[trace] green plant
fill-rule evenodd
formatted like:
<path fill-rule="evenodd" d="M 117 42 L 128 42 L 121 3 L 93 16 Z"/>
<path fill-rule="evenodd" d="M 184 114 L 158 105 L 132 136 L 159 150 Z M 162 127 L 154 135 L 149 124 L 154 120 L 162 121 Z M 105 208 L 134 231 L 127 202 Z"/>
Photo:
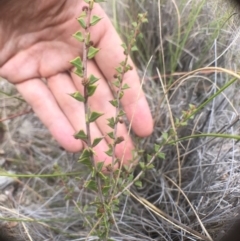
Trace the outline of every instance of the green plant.
<path fill-rule="evenodd" d="M 137 51 L 136 40 L 140 35 L 140 28 L 143 23 L 147 22 L 146 14 L 138 14 L 137 22 L 132 22 L 133 30 L 128 40 L 128 44 L 122 44 L 125 58 L 116 68 L 116 72 L 112 86 L 116 93 L 113 100 L 108 101 L 116 108 L 115 116 L 107 119 L 108 125 L 113 131 L 106 133 L 113 142 L 109 144 L 109 148 L 105 153 L 112 158 L 112 163 L 104 167 L 104 162 L 95 163 L 94 158 L 94 149 L 104 137 L 95 138 L 93 141 L 90 133 L 90 124 L 98 119 L 103 113 L 96 112 L 90 109 L 88 101 L 97 89 L 97 85 L 98 77 L 92 75 L 89 76 L 87 63 L 89 59 L 93 59 L 100 50 L 94 47 L 91 39 L 90 28 L 102 20 L 100 16 L 92 15 L 92 10 L 95 3 L 104 1 L 98 0 L 86 0 L 87 6 L 83 8 L 83 11 L 78 20 L 83 30 L 76 32 L 73 36 L 79 41 L 83 43 L 83 57 L 77 57 L 71 61 L 72 65 L 76 68 L 75 73 L 81 78 L 84 89 L 82 94 L 78 91 L 70 95 L 75 99 L 84 103 L 86 131 L 82 130 L 75 134 L 75 139 L 81 139 L 86 145 L 78 161 L 87 166 L 91 173 L 91 178 L 85 184 L 85 188 L 89 190 L 97 193 L 96 198 L 91 204 L 91 208 L 95 207 L 96 217 L 100 219 L 94 226 L 92 223 L 92 232 L 98 235 L 99 238 L 108 240 L 110 227 L 114 222 L 113 212 L 118 210 L 119 199 L 115 197 L 116 193 L 123 189 L 126 184 L 126 177 L 128 182 L 132 182 L 133 176 L 127 167 L 123 167 L 123 161 L 118 159 L 115 153 L 115 147 L 125 140 L 122 136 L 117 136 L 117 128 L 118 124 L 123 122 L 122 118 L 125 114 L 121 107 L 120 102 L 125 92 L 129 87 L 123 80 L 125 73 L 132 70 L 132 66 L 129 65 L 129 54 L 133 51 Z M 88 224 L 93 222 L 90 217 Z M 135 162 L 134 158 L 131 162 Z"/>

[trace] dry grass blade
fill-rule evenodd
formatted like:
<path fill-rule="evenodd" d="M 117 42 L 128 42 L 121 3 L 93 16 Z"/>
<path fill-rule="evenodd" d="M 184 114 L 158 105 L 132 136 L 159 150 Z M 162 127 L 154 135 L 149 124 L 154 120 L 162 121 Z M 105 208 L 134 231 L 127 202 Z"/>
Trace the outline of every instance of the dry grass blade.
<path fill-rule="evenodd" d="M 191 203 L 184 192 L 182 191 L 181 187 L 178 186 L 174 181 L 169 178 L 170 177 L 165 176 L 165 178 L 169 180 L 173 185 L 177 187 L 180 192 L 184 197 L 187 201 L 190 207 L 193 211 L 196 216 L 199 223 L 203 231 L 204 233 L 205 231 L 205 233 L 208 238 L 208 240 L 213 241 L 213 240 L 204 226 L 199 216 Z"/>
<path fill-rule="evenodd" d="M 174 132 L 174 137 L 176 141 L 178 138 L 177 130 L 175 124 L 173 114 L 171 109 L 169 100 L 168 96 L 168 92 L 167 92 L 161 77 L 161 75 L 158 69 L 157 70 L 157 71 L 161 85 L 161 86 L 163 90 L 164 97 L 166 100 L 170 118 L 171 126 Z M 176 144 L 177 159 L 178 165 L 178 177 L 179 187 L 181 187 L 182 178 L 181 173 L 181 165 L 180 156 L 179 145 L 177 142 Z M 180 191 L 178 194 L 176 203 L 180 202 L 179 201 L 180 195 Z"/>
<path fill-rule="evenodd" d="M 210 241 L 212 241 L 212 239 L 202 235 L 202 234 L 199 233 L 178 221 L 162 211 L 152 204 L 145 199 L 138 196 L 138 195 L 131 192 L 130 191 L 130 195 L 136 199 L 139 202 L 146 208 L 150 210 L 163 219 L 169 223 L 182 230 L 196 237 L 201 240 Z"/>

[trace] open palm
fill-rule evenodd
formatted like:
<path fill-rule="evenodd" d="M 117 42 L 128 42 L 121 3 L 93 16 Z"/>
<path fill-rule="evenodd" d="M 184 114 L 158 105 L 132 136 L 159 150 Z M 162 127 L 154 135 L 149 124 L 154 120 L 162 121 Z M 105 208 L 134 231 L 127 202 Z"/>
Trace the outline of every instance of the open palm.
<path fill-rule="evenodd" d="M 82 105 L 67 95 L 77 90 L 82 91 L 81 80 L 72 73 L 69 61 L 81 54 L 82 46 L 71 35 L 81 28 L 76 20 L 86 2 L 75 0 L 68 1 L 64 0 L 29 0 L 15 1 L 9 0 L 1 6 L 0 1 L 0 34 L 1 38 L 0 43 L 0 75 L 14 84 L 55 138 L 66 150 L 74 152 L 83 149 L 83 142 L 73 139 L 73 134 L 80 129 L 85 129 L 84 111 Z M 93 13 L 103 18 L 97 25 L 91 28 L 91 37 L 95 46 L 101 49 L 94 61 L 89 61 L 88 74 L 92 73 L 100 78 L 99 84 L 94 96 L 90 98 L 90 107 L 94 110 L 105 114 L 91 125 L 92 138 L 103 136 L 110 130 L 105 119 L 114 116 L 115 111 L 109 102 L 113 97 L 107 81 L 111 81 L 115 72 L 115 68 L 124 58 L 120 40 L 104 11 L 96 3 Z M 135 69 L 125 74 L 125 80 L 131 88 L 127 90 L 122 100 L 122 104 L 129 120 L 134 114 L 133 123 L 133 128 L 136 133 L 141 136 L 149 135 L 152 130 L 152 118 L 144 95 L 140 89 L 139 80 Z M 124 137 L 125 141 L 117 147 L 117 156 L 121 157 L 125 153 L 124 161 L 130 159 L 133 145 L 127 134 L 125 125 L 119 125 L 117 134 Z M 107 164 L 110 160 L 104 152 L 108 149 L 107 144 L 109 140 L 107 136 L 95 149 L 96 153 L 96 160 L 105 160 Z"/>

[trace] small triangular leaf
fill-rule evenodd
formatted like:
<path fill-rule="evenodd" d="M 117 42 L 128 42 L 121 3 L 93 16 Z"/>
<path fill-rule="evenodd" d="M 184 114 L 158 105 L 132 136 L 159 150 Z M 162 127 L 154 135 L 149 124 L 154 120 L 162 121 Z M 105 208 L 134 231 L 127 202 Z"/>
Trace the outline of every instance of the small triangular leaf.
<path fill-rule="evenodd" d="M 79 159 L 79 162 L 90 169 L 91 171 L 93 167 L 92 166 L 91 160 L 88 158 L 83 158 Z"/>
<path fill-rule="evenodd" d="M 160 145 L 154 144 L 154 148 L 155 152 L 158 152 L 160 148 Z"/>
<path fill-rule="evenodd" d="M 122 110 L 120 110 L 118 114 L 118 117 L 121 117 L 125 115 L 125 112 Z"/>
<path fill-rule="evenodd" d="M 132 52 L 137 51 L 138 51 L 138 49 L 136 45 L 134 45 L 131 49 Z"/>
<path fill-rule="evenodd" d="M 74 72 L 75 74 L 82 78 L 83 76 L 83 69 L 81 68 L 82 69 L 77 68 Z"/>
<path fill-rule="evenodd" d="M 87 93 L 88 97 L 92 96 L 94 94 L 97 87 L 97 85 L 88 85 L 87 88 Z"/>
<path fill-rule="evenodd" d="M 121 67 L 116 67 L 118 68 L 115 68 L 118 73 L 121 74 L 122 74 L 123 71 Z"/>
<path fill-rule="evenodd" d="M 85 100 L 85 99 L 81 94 L 79 91 L 74 92 L 76 93 L 69 94 L 70 96 L 77 100 L 81 102 L 84 102 Z"/>
<path fill-rule="evenodd" d="M 91 169 L 92 169 L 91 157 L 91 153 L 88 149 L 84 149 L 84 150 L 81 155 L 79 159 L 79 162 L 83 164 Z"/>
<path fill-rule="evenodd" d="M 119 80 L 117 80 L 112 83 L 115 87 L 119 88 L 121 84 Z"/>
<path fill-rule="evenodd" d="M 108 119 L 107 118 L 108 124 L 108 126 L 112 128 L 113 130 L 115 126 L 115 121 L 113 117 L 112 117 Z"/>
<path fill-rule="evenodd" d="M 132 22 L 133 27 L 137 28 L 135 27 L 137 27 L 137 22 Z"/>
<path fill-rule="evenodd" d="M 103 113 L 93 112 L 91 112 L 91 113 L 88 120 L 89 123 L 93 122 L 103 115 Z"/>
<path fill-rule="evenodd" d="M 138 180 L 134 182 L 135 186 L 141 188 L 142 188 L 142 182 L 139 180 Z"/>
<path fill-rule="evenodd" d="M 122 88 L 122 90 L 125 90 L 130 88 L 130 86 L 129 85 L 125 83 Z"/>
<path fill-rule="evenodd" d="M 83 130 L 80 130 L 79 132 L 74 135 L 75 139 L 80 139 L 85 142 L 87 141 L 87 136 Z"/>
<path fill-rule="evenodd" d="M 165 154 L 161 152 L 160 151 L 157 155 L 159 158 L 164 159 L 165 159 Z"/>
<path fill-rule="evenodd" d="M 139 164 L 142 170 L 146 169 L 145 168 L 145 163 L 143 162 L 139 162 Z"/>
<path fill-rule="evenodd" d="M 98 53 L 100 49 L 96 48 L 95 48 L 92 46 L 90 46 L 88 50 L 88 56 L 87 54 L 88 59 L 90 59 L 94 58 L 97 53 Z"/>
<path fill-rule="evenodd" d="M 104 164 L 104 162 L 97 162 L 96 167 L 97 165 L 97 171 L 100 172 L 101 172 Z"/>
<path fill-rule="evenodd" d="M 117 99 L 116 99 L 109 101 L 114 107 L 118 107 L 118 103 Z"/>
<path fill-rule="evenodd" d="M 93 75 L 91 74 L 89 77 L 89 85 L 92 85 L 100 79 L 98 78 L 97 78 Z"/>
<path fill-rule="evenodd" d="M 87 16 L 86 12 L 84 11 L 82 11 L 79 17 L 79 18 L 83 18 Z M 88 1 L 89 1 L 90 0 L 88 0 Z"/>
<path fill-rule="evenodd" d="M 96 191 L 98 190 L 96 182 L 94 180 L 90 180 L 86 182 L 84 186 L 86 187 L 84 188 L 87 188 L 91 190 Z"/>
<path fill-rule="evenodd" d="M 84 42 L 84 37 L 81 31 L 76 32 L 74 35 L 73 33 L 73 37 L 77 39 L 78 41 L 83 42 Z"/>
<path fill-rule="evenodd" d="M 148 19 L 147 18 L 143 18 L 142 21 L 142 23 L 148 23 Z"/>
<path fill-rule="evenodd" d="M 84 19 L 84 17 L 80 17 L 77 19 L 80 24 L 82 28 L 86 29 L 87 26 L 86 23 Z"/>
<path fill-rule="evenodd" d="M 69 62 L 78 69 L 82 69 L 83 67 L 82 61 L 80 57 L 79 56 L 74 59 Z"/>
<path fill-rule="evenodd" d="M 108 156 L 112 157 L 113 153 L 113 148 L 110 144 L 109 146 L 109 149 L 105 152 Z"/>
<path fill-rule="evenodd" d="M 92 144 L 92 147 L 94 147 L 100 143 L 103 138 L 104 137 L 99 137 L 101 138 L 95 138 Z"/>
<path fill-rule="evenodd" d="M 133 68 L 131 65 L 127 64 L 126 68 L 127 72 L 128 70 L 132 70 Z"/>
<path fill-rule="evenodd" d="M 140 39 L 143 39 L 144 37 L 145 36 L 141 33 L 139 33 L 137 37 Z"/>
<path fill-rule="evenodd" d="M 110 138 L 114 140 L 115 139 L 114 134 L 114 132 L 110 132 L 106 134 L 110 137 Z"/>
<path fill-rule="evenodd" d="M 127 48 L 127 47 L 125 43 L 122 43 L 121 45 L 126 52 Z"/>
<path fill-rule="evenodd" d="M 124 92 L 122 91 L 120 91 L 119 94 L 119 99 L 120 99 L 124 96 Z"/>
<path fill-rule="evenodd" d="M 131 173 L 128 177 L 128 181 L 129 183 L 134 179 L 134 175 Z"/>
<path fill-rule="evenodd" d="M 164 132 L 163 134 L 162 132 L 162 138 L 166 141 L 168 138 L 168 133 Z"/>
<path fill-rule="evenodd" d="M 112 186 L 103 186 L 102 191 L 103 194 L 106 195 L 107 195 L 111 187 Z"/>
<path fill-rule="evenodd" d="M 95 15 L 93 15 L 91 21 L 90 20 L 90 25 L 93 26 L 97 24 L 101 19 L 101 18 Z"/>
<path fill-rule="evenodd" d="M 155 167 L 153 166 L 155 165 L 151 164 L 145 167 L 148 169 L 153 169 Z"/>
<path fill-rule="evenodd" d="M 118 136 L 114 143 L 115 145 L 119 144 L 124 141 L 124 137 L 122 136 L 119 137 Z"/>
<path fill-rule="evenodd" d="M 151 155 L 147 154 L 147 160 L 148 162 L 151 161 L 152 157 Z"/>
<path fill-rule="evenodd" d="M 125 61 L 121 61 L 120 64 L 121 66 L 125 66 L 126 65 Z"/>

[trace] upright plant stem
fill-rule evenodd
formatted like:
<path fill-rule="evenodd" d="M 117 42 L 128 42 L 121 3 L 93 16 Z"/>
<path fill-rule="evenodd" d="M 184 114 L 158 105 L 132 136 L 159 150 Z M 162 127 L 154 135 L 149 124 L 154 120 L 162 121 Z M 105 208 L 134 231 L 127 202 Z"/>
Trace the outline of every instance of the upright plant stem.
<path fill-rule="evenodd" d="M 90 112 L 89 106 L 88 103 L 88 92 L 87 88 L 88 84 L 88 58 L 88 49 L 89 47 L 87 41 L 88 34 L 90 34 L 89 30 L 90 26 L 90 22 L 92 9 L 88 7 L 87 13 L 87 17 L 86 28 L 84 32 L 84 36 L 83 53 L 83 81 L 82 83 L 84 87 L 84 100 L 85 98 L 84 105 L 84 109 L 85 115 L 87 119 L 85 122 L 86 124 L 87 142 L 87 146 L 91 149 L 92 149 L 92 144 L 90 128 L 90 123 L 88 119 Z M 104 203 L 104 198 L 102 192 L 101 182 L 100 178 L 99 178 L 96 173 L 95 178 L 96 182 L 98 186 L 99 197 L 101 202 Z M 96 172 L 97 168 L 96 163 L 95 163 L 92 151 L 90 149 L 90 156 L 91 162 Z"/>
<path fill-rule="evenodd" d="M 131 50 L 135 43 L 137 36 L 138 36 L 140 27 L 142 23 L 140 19 L 139 19 L 138 23 L 134 30 L 134 32 L 132 36 L 129 41 L 129 43 L 125 51 L 125 58 L 122 65 L 122 71 L 119 78 L 120 84 L 120 86 L 119 86 L 116 99 L 117 99 L 117 105 L 114 119 L 115 121 L 114 132 L 114 136 L 116 142 L 117 139 L 117 131 L 118 119 L 117 121 L 120 111 L 120 102 L 121 96 L 123 89 L 123 80 L 125 73 L 129 70 L 127 67 L 129 58 L 129 54 L 131 51 Z M 113 195 L 114 196 L 112 192 L 116 189 L 117 182 L 112 185 L 109 192 L 110 196 L 110 200 L 112 200 Z M 112 162 L 112 168 L 113 166 L 114 167 L 116 155 L 115 150 L 116 146 L 114 143 L 113 147 Z M 121 160 L 120 163 L 119 169 L 121 170 L 122 168 L 125 152 L 123 152 L 123 155 Z M 113 179 L 113 175 L 114 171 L 113 167 L 112 170 L 110 174 L 111 176 L 112 181 Z M 117 179 L 120 177 L 120 173 L 119 171 Z"/>

